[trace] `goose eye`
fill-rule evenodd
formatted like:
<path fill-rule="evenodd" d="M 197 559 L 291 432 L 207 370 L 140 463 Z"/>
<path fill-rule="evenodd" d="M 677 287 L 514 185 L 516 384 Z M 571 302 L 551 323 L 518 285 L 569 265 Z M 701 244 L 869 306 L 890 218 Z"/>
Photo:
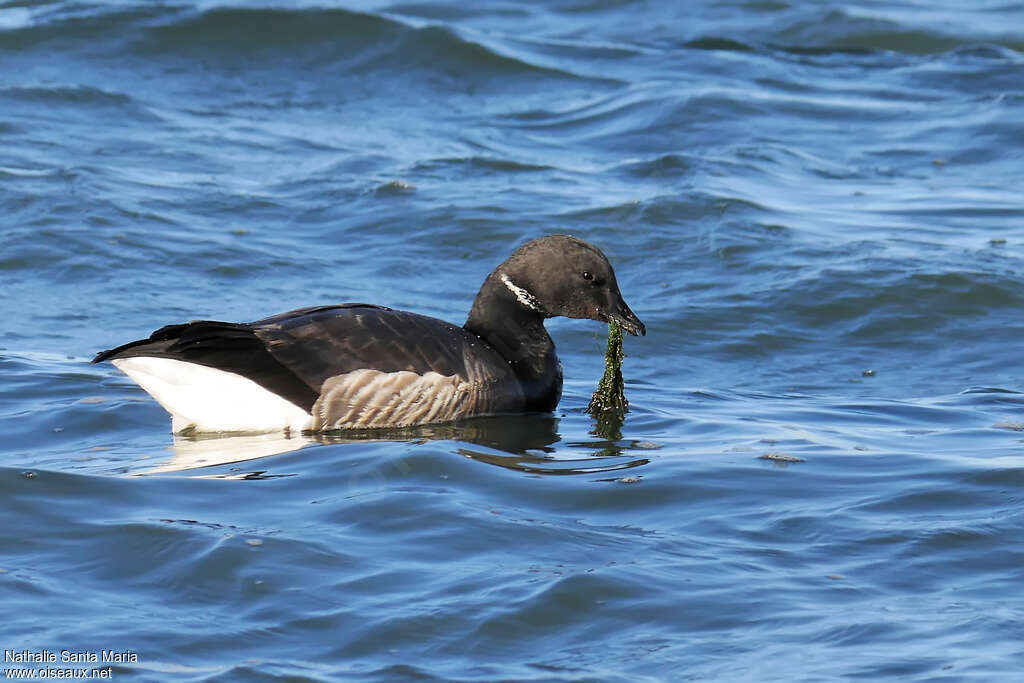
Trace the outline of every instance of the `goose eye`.
<path fill-rule="evenodd" d="M 592 273 L 588 271 L 584 271 L 582 272 L 582 276 L 585 280 L 589 281 L 593 281 L 594 277 Z"/>

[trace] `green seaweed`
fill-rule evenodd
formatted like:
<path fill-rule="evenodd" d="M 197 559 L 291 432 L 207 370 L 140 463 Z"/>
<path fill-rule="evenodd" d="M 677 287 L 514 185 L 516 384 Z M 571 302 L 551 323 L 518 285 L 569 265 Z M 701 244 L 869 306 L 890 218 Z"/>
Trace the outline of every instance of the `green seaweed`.
<path fill-rule="evenodd" d="M 595 434 L 608 439 L 621 439 L 621 428 L 626 414 L 629 410 L 629 403 L 625 396 L 622 366 L 624 357 L 622 339 L 622 330 L 618 323 L 611 321 L 609 325 L 609 333 L 605 356 L 605 370 L 596 390 L 592 396 L 586 411 L 596 419 Z"/>

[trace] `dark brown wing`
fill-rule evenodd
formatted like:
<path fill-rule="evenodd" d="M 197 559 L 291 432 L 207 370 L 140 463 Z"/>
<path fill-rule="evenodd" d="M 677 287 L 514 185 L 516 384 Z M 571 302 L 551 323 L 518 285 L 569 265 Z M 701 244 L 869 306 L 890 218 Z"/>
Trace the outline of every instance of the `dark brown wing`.
<path fill-rule="evenodd" d="M 248 325 L 277 361 L 318 392 L 327 379 L 362 369 L 371 369 L 386 373 L 408 371 L 421 375 L 432 371 L 444 376 L 456 376 L 464 380 L 473 380 L 485 376 L 491 380 L 499 380 L 511 375 L 508 365 L 498 353 L 474 335 L 457 326 L 435 318 L 366 304 L 344 304 L 297 310 L 266 319 Z"/>

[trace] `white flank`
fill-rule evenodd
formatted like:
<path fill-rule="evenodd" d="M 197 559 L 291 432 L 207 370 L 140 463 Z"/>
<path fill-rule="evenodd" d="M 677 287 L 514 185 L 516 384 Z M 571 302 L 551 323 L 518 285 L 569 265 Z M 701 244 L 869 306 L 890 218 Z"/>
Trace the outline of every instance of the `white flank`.
<path fill-rule="evenodd" d="M 544 312 L 536 298 L 527 290 L 515 284 L 506 274 L 502 273 L 499 278 L 505 285 L 516 297 L 519 302 L 530 309 L 540 312 Z"/>
<path fill-rule="evenodd" d="M 133 357 L 113 360 L 112 363 L 137 383 L 172 415 L 172 432 L 177 433 L 189 428 L 202 432 L 264 432 L 288 429 L 302 430 L 311 428 L 311 415 L 296 405 L 269 391 L 253 381 L 236 374 L 192 363 L 165 358 Z"/>

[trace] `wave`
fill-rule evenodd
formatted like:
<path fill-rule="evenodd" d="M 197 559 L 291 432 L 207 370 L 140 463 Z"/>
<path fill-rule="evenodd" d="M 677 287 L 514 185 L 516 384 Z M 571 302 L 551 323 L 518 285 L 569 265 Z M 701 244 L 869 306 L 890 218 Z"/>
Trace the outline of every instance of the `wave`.
<path fill-rule="evenodd" d="M 767 13 L 772 20 L 768 22 L 738 21 L 707 22 L 709 30 L 679 43 L 682 47 L 698 50 L 737 52 L 778 52 L 807 57 L 852 56 L 882 53 L 923 56 L 980 50 L 1006 59 L 1019 60 L 1024 52 L 1024 39 L 1003 27 L 1014 25 L 1009 16 L 1003 25 L 977 20 L 986 14 L 975 10 L 943 11 L 940 7 L 911 14 L 887 13 L 881 8 L 837 9 L 833 7 L 815 7 L 805 4 L 780 5 L 777 11 Z M 735 26 L 735 35 L 722 30 Z"/>
<path fill-rule="evenodd" d="M 536 164 L 503 157 L 475 155 L 475 156 L 440 158 L 425 160 L 417 163 L 413 168 L 417 171 L 430 171 L 438 169 L 465 168 L 472 172 L 478 171 L 496 174 L 547 171 L 553 170 L 553 166 L 545 164 Z"/>
<path fill-rule="evenodd" d="M 406 27 L 398 21 L 370 14 L 340 9 L 295 9 L 224 7 L 202 12 L 174 13 L 159 24 L 145 31 L 145 43 L 137 45 L 140 50 L 208 49 L 228 52 L 235 51 L 249 52 L 259 50 L 300 46 L 306 47 L 326 42 L 348 41 L 355 44 L 369 44 L 398 37 Z"/>
<path fill-rule="evenodd" d="M 67 86 L 45 87 L 18 87 L 0 88 L 0 98 L 30 103 L 53 105 L 57 104 L 92 105 L 120 107 L 135 104 L 134 99 L 127 95 L 87 86 Z"/>
<path fill-rule="evenodd" d="M 380 13 L 323 6 L 290 7 L 284 6 L 247 7 L 244 3 L 203 4 L 182 0 L 177 4 L 110 6 L 73 2 L 5 9 L 0 21 L 0 50 L 24 48 L 46 40 L 109 40 L 116 36 L 132 36 L 140 40 L 139 48 L 181 49 L 204 45 L 228 51 L 294 46 L 305 47 L 325 42 L 347 41 L 364 45 L 419 33 L 428 44 L 440 30 L 444 47 L 463 49 L 489 60 L 539 68 L 533 60 L 511 55 L 488 44 L 498 36 L 539 55 L 626 58 L 672 45 L 691 49 L 742 52 L 777 50 L 811 55 L 883 51 L 919 55 L 939 54 L 981 45 L 1024 54 L 1024 39 L 1013 30 L 1018 7 L 1005 8 L 1004 20 L 996 23 L 987 18 L 994 12 L 974 9 L 923 8 L 911 14 L 879 7 L 850 9 L 795 3 L 770 3 L 758 9 L 741 5 L 696 17 L 686 15 L 688 36 L 678 39 L 677 9 L 664 8 L 662 24 L 643 33 L 644 46 L 618 32 L 625 7 L 593 6 L 543 12 L 537 9 L 472 9 L 446 6 L 443 2 L 395 5 Z M 496 15 L 506 25 L 534 23 L 544 29 L 524 35 L 491 31 L 470 38 L 462 33 L 479 18 L 494 21 Z M 586 27 L 586 39 L 572 27 Z M 565 25 L 562 33 L 548 27 Z"/>
<path fill-rule="evenodd" d="M 56 45 L 62 48 L 88 52 L 91 58 L 99 51 L 114 49 L 119 55 L 163 59 L 183 56 L 190 59 L 242 61 L 246 67 L 285 60 L 318 67 L 335 65 L 364 74 L 377 70 L 426 70 L 454 78 L 472 76 L 478 85 L 489 77 L 512 76 L 602 80 L 598 77 L 581 76 L 558 64 L 557 58 L 535 57 L 513 42 L 442 23 L 406 20 L 394 16 L 334 8 L 258 8 L 225 6 L 202 10 L 177 5 L 111 9 L 65 5 L 56 11 L 23 13 L 0 27 L 0 51 L 22 51 Z"/>

